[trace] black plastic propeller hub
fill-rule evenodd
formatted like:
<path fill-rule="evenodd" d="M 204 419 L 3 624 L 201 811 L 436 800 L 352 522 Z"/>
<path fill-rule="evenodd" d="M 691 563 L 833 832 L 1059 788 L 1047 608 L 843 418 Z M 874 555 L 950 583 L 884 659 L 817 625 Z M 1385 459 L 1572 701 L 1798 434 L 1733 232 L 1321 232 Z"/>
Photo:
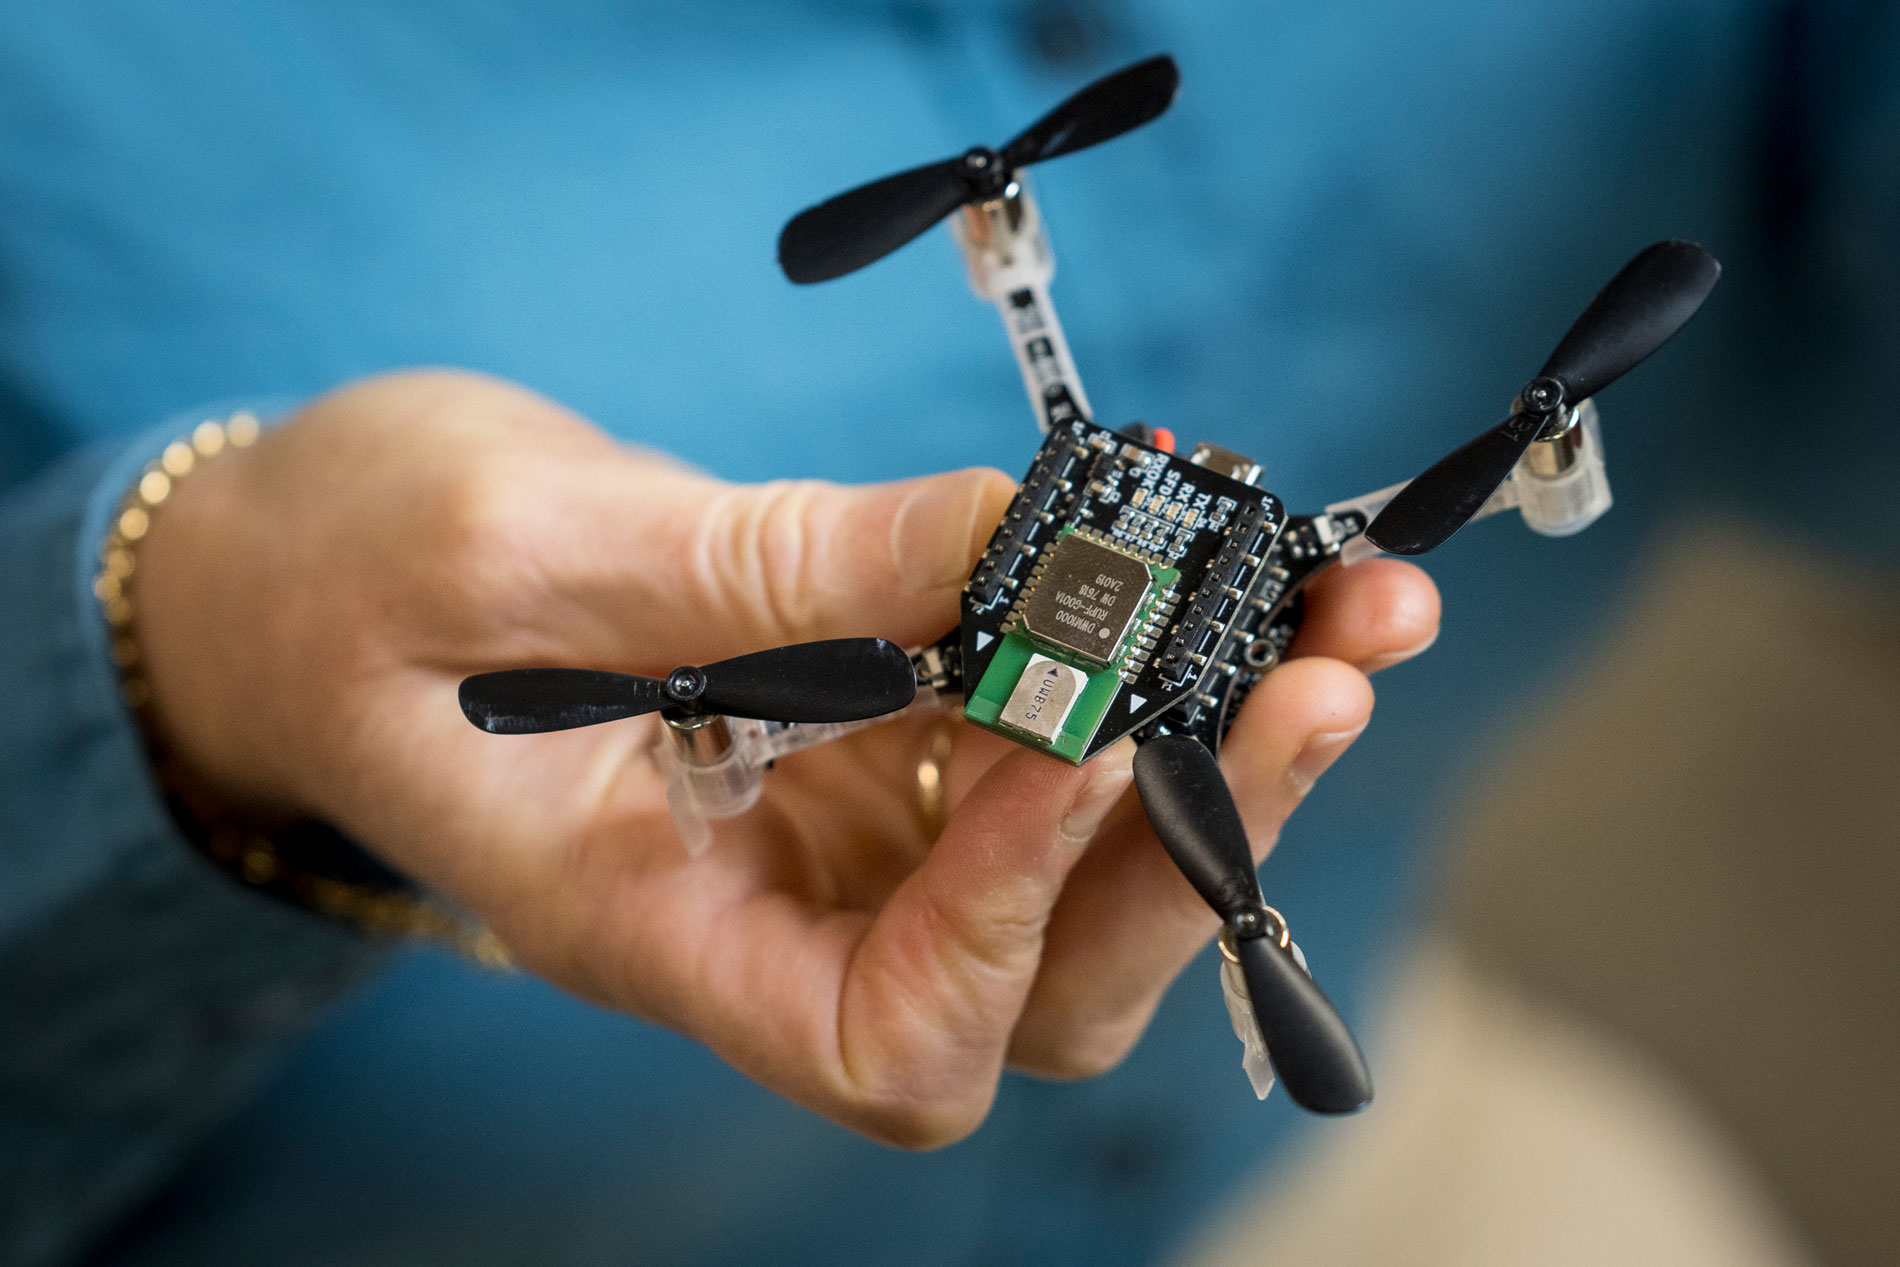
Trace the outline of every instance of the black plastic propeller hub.
<path fill-rule="evenodd" d="M 1008 187 L 1013 174 L 1002 161 L 999 153 L 987 147 L 979 146 L 971 149 L 962 156 L 961 163 L 964 176 L 970 183 L 972 194 L 976 199 L 987 200 L 1001 196 Z"/>
<path fill-rule="evenodd" d="M 674 705 L 682 707 L 692 707 L 703 695 L 707 687 L 707 676 L 702 669 L 692 666 L 683 666 L 674 670 L 665 681 L 663 689 L 669 701 Z"/>
<path fill-rule="evenodd" d="M 1525 411 L 1541 414 L 1554 413 L 1566 404 L 1564 383 L 1552 377 L 1539 377 L 1532 380 L 1519 395 Z"/>
<path fill-rule="evenodd" d="M 1247 940 L 1266 935 L 1267 929 L 1264 913 L 1261 909 L 1244 909 L 1235 913 L 1227 922 L 1237 939 Z"/>

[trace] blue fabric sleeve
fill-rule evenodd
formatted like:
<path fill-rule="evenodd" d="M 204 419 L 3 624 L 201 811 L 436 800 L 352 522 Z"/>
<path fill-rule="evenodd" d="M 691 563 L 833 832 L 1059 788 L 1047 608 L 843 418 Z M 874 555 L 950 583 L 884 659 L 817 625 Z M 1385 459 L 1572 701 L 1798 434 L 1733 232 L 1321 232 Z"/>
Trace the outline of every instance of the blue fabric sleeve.
<path fill-rule="evenodd" d="M 186 1148 L 247 1094 L 285 1044 L 378 958 L 375 946 L 342 927 L 245 891 L 191 851 L 172 824 L 146 763 L 137 729 L 120 700 L 105 629 L 90 588 L 94 562 L 118 498 L 146 461 L 183 428 L 174 426 L 132 445 L 84 449 L 0 498 L 0 1263 L 40 1265 L 68 1260 L 164 1178 Z"/>

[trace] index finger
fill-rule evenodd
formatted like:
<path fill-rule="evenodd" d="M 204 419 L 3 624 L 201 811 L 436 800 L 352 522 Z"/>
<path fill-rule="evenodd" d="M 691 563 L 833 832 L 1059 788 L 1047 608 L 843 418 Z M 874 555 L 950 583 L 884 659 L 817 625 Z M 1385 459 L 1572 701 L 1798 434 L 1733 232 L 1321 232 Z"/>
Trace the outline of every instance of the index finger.
<path fill-rule="evenodd" d="M 1288 657 L 1321 656 L 1344 661 L 1369 674 L 1425 651 L 1437 637 L 1440 615 L 1440 597 L 1429 575 L 1416 565 L 1391 557 L 1373 557 L 1348 566 L 1330 566 L 1308 585 L 1305 620 L 1291 647 Z"/>

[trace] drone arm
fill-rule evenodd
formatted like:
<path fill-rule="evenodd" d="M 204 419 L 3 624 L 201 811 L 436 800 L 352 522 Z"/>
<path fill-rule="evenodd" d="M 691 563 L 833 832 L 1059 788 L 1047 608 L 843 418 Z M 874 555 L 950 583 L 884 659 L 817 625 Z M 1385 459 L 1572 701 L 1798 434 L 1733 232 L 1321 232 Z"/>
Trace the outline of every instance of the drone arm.
<path fill-rule="evenodd" d="M 1363 535 L 1365 528 L 1411 481 L 1405 481 L 1361 496 L 1327 506 L 1323 516 L 1333 521 L 1334 529 L 1347 537 L 1337 556 L 1342 564 L 1347 565 L 1384 553 Z M 1519 507 L 1519 489 L 1515 479 L 1507 479 L 1473 516 L 1474 520 Z"/>
<path fill-rule="evenodd" d="M 1089 418 L 1090 410 L 1046 285 L 1033 285 L 1000 296 L 994 301 L 1008 331 L 1040 429 L 1046 433 L 1053 427 L 1078 417 Z"/>
<path fill-rule="evenodd" d="M 950 221 L 957 241 L 963 253 L 974 292 L 997 308 L 1017 359 L 1026 390 L 1042 431 L 1091 412 L 1048 289 L 1054 274 L 1054 258 L 1035 202 L 1019 174 L 998 198 L 964 207 Z"/>
<path fill-rule="evenodd" d="M 1238 958 L 1228 935 L 1221 938 L 1220 983 L 1231 1026 L 1243 1049 L 1242 1068 L 1257 1099 L 1265 1100 L 1276 1082 L 1270 1054 L 1249 994 Z"/>
<path fill-rule="evenodd" d="M 667 805 L 688 854 L 697 856 L 711 844 L 711 821 L 738 816 L 756 803 L 761 792 L 766 761 L 757 759 L 757 749 L 768 723 L 713 714 L 666 717 L 652 755 L 657 768 L 667 780 Z"/>
<path fill-rule="evenodd" d="M 765 771 L 776 759 L 900 718 L 936 713 L 961 698 L 954 692 L 942 692 L 928 681 L 920 681 L 914 700 L 903 709 L 864 720 L 830 723 L 777 723 L 710 714 L 667 719 L 653 753 L 656 765 L 668 781 L 668 807 L 689 854 L 697 855 L 711 844 L 711 822 L 743 814 L 759 800 Z"/>
<path fill-rule="evenodd" d="M 1592 398 L 1579 405 L 1575 425 L 1553 440 L 1534 443 L 1500 486 L 1471 518 L 1478 519 L 1513 509 L 1521 511 L 1528 526 L 1546 536 L 1570 536 L 1591 524 L 1611 507 L 1612 499 L 1605 471 L 1598 411 Z M 1382 552 L 1363 536 L 1364 528 L 1408 485 L 1409 480 L 1325 507 L 1324 514 L 1350 535 L 1338 557 L 1346 565 Z"/>
<path fill-rule="evenodd" d="M 920 686 L 914 702 L 904 709 L 875 718 L 851 722 L 769 725 L 752 746 L 750 759 L 762 768 L 778 758 L 898 719 L 938 713 L 952 704 L 961 705 L 960 697 L 942 695 L 926 685 Z"/>

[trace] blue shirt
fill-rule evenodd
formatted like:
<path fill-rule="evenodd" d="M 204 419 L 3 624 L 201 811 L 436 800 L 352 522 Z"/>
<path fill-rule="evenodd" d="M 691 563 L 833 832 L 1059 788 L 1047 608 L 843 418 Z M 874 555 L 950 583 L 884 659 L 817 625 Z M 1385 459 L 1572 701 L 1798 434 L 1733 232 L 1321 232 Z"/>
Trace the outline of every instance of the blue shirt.
<path fill-rule="evenodd" d="M 1083 1087 L 1009 1080 L 991 1122 L 968 1143 L 924 1158 L 881 1151 L 756 1090 L 687 1041 L 584 1009 L 527 980 L 498 981 L 413 953 L 291 1055 L 293 1041 L 377 959 L 357 936 L 239 892 L 187 853 L 163 815 L 117 693 L 87 582 L 108 507 L 160 441 L 226 402 L 302 398 L 379 368 L 446 362 L 521 379 L 628 437 L 670 449 L 732 478 L 880 479 L 975 462 L 1022 467 L 1035 435 L 994 316 L 970 299 L 941 232 L 847 281 L 795 290 L 772 267 L 776 230 L 798 208 L 872 176 L 1004 138 L 1094 73 L 1166 48 L 1185 73 L 1174 111 L 1145 131 L 1035 173 L 1060 263 L 1055 292 L 1100 420 L 1144 419 L 1263 458 L 1269 484 L 1298 510 L 1399 480 L 1494 420 L 1595 288 L 1639 246 L 1666 235 L 1703 239 L 1730 265 L 1715 305 L 1660 359 L 1603 400 L 1618 511 L 1579 540 L 1552 544 L 1505 524 L 1473 529 L 1433 565 L 1449 598 L 1441 649 L 1383 689 L 1380 722 L 1297 816 L 1262 878 L 1349 1009 L 1366 997 L 1378 957 L 1419 912 L 1420 812 L 1486 724 L 1575 643 L 1654 523 L 1682 498 L 1724 500 L 1890 553 L 1877 349 L 1892 346 L 1897 254 L 1893 15 L 1871 4 L 1653 0 L 1420 6 L 1389 0 L 1307 10 L 1240 0 L 997 0 L 357 3 L 107 0 L 0 12 L 0 1140 L 0 1261 L 68 1262 L 172 1184 L 111 1246 L 117 1261 L 1143 1262 L 1299 1124 L 1283 1100 L 1252 1104 L 1207 964 L 1195 964 L 1125 1068 Z M 241 1111 L 268 1070 L 290 1059 L 274 1089 Z"/>

